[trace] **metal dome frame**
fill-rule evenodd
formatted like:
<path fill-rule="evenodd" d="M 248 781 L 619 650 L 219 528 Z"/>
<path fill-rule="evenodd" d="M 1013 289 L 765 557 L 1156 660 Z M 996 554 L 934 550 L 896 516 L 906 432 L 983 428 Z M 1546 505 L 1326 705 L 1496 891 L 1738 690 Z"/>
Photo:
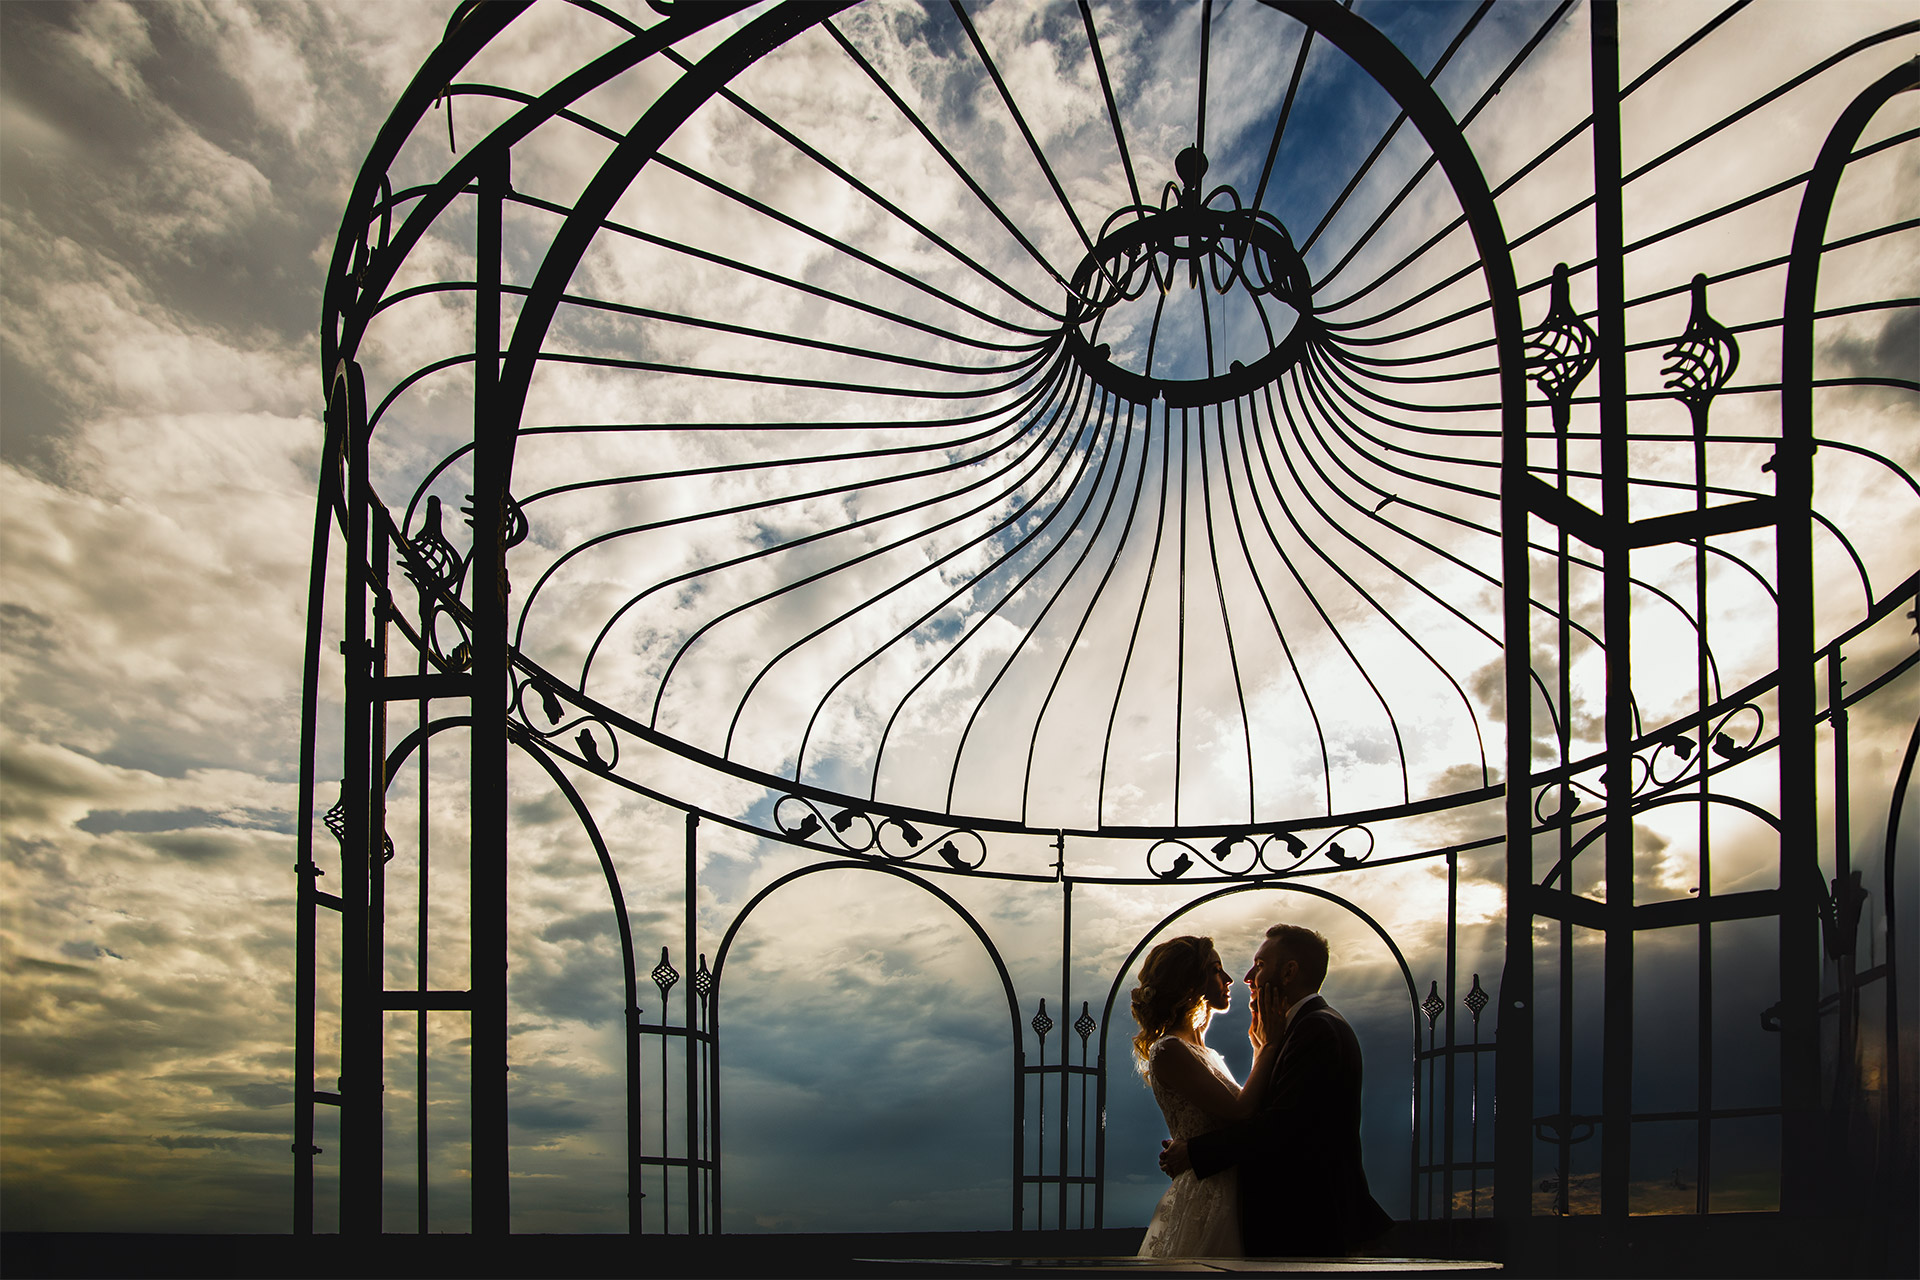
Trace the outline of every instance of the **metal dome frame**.
<path fill-rule="evenodd" d="M 1698 1134 L 1698 1213 L 1710 1195 L 1711 1135 L 1718 1121 L 1776 1117 L 1782 1216 L 1807 1221 L 1834 1209 L 1819 1173 L 1836 1117 L 1860 1106 L 1837 1061 L 1873 1048 L 1861 1039 L 1861 991 L 1885 992 L 1882 1166 L 1910 1173 L 1895 862 L 1920 727 L 1888 781 L 1881 896 L 1887 954 L 1863 968 L 1856 938 L 1867 893 L 1853 859 L 1848 709 L 1910 689 L 1918 654 L 1883 642 L 1920 578 L 1816 492 L 1815 451 L 1856 462 L 1890 511 L 1914 513 L 1920 486 L 1899 460 L 1830 430 L 1827 397 L 1871 388 L 1912 424 L 1913 369 L 1825 369 L 1820 326 L 1899 313 L 1920 300 L 1881 293 L 1820 307 L 1826 256 L 1920 234 L 1913 211 L 1828 231 L 1848 166 L 1913 154 L 1920 129 L 1866 136 L 1897 94 L 1920 86 L 1920 24 L 1909 21 L 1835 50 L 1629 168 L 1623 103 L 1660 90 L 1728 40 L 1733 3 L 1666 46 L 1623 86 L 1620 13 L 1591 0 L 1585 49 L 1591 110 L 1490 184 L 1468 130 L 1574 29 L 1573 0 L 1555 6 L 1458 5 L 1417 32 L 1418 61 L 1365 12 L 1315 0 L 1260 0 L 1296 40 L 1257 182 L 1208 191 L 1209 45 L 1215 6 L 1198 5 L 1197 109 L 1192 141 L 1156 201 L 1144 200 L 1100 28 L 1085 0 L 1077 11 L 1129 198 L 1083 224 L 1084 186 L 1040 140 L 961 3 L 927 16 L 976 61 L 982 99 L 1001 103 L 1026 189 L 970 164 L 835 19 L 854 2 L 659 4 L 625 16 L 590 0 L 466 0 L 395 107 L 354 184 L 331 261 L 321 329 L 326 435 L 316 506 L 304 688 L 297 914 L 295 1232 L 314 1231 L 316 1106 L 338 1107 L 341 1232 L 382 1231 L 385 1014 L 470 1017 L 473 1229 L 508 1231 L 508 775 L 516 749 L 577 816 L 604 872 L 622 948 L 626 1012 L 629 1229 L 650 1230 L 639 1183 L 678 1188 L 684 1229 L 721 1229 L 719 995 L 735 934 L 784 885 L 833 867 L 903 878 L 941 900 L 985 944 L 1011 1013 L 1013 1226 L 1104 1222 L 1107 1036 L 1126 970 L 1161 929 L 1203 902 L 1254 889 L 1296 890 L 1343 905 L 1379 933 L 1408 990 L 1412 1102 L 1410 1212 L 1452 1218 L 1458 1190 L 1528 1232 L 1568 1214 L 1574 1148 L 1599 1137 L 1599 1216 L 1627 1219 L 1635 1124 L 1686 1121 Z M 753 68 L 812 38 L 833 43 L 1012 244 L 1007 272 L 738 92 Z M 935 267 L 891 260 L 668 153 L 689 123 L 720 103 L 932 247 Z M 675 1023 L 669 948 L 653 972 L 659 1022 L 643 1021 L 635 937 L 616 862 L 579 781 L 590 778 L 685 813 L 682 964 L 698 956 Z M 1629 232 L 1624 209 L 1725 131 L 1845 78 L 1850 102 L 1782 181 Z M 1773 922 L 1780 1000 L 1778 1105 L 1729 1109 L 1714 1102 L 1714 926 Z M 1698 937 L 1697 1106 L 1648 1114 L 1634 1104 L 1635 938 L 1671 928 Z M 713 279 L 801 296 L 882 336 L 855 345 L 733 316 L 682 314 L 640 290 L 599 297 L 585 266 L 610 238 L 694 260 Z M 1307 72 L 1331 59 L 1388 106 L 1307 236 L 1272 181 Z M 435 843 L 425 778 L 430 746 L 444 732 L 462 742 L 467 769 L 470 988 L 428 985 L 427 852 Z M 642 175 L 662 172 L 807 238 L 857 284 L 758 265 L 635 222 Z M 995 940 L 941 876 L 1061 897 L 1060 1023 L 1038 1010 L 1029 1062 L 1016 989 Z M 1099 1021 L 1070 1024 L 1074 886 L 1191 886 L 1113 976 Z M 1300 882 L 1420 860 L 1448 869 L 1445 956 L 1412 961 L 1352 898 Z M 786 872 L 738 905 L 708 967 L 697 912 L 699 826 L 713 822 L 790 848 Z M 515 496 L 546 438 L 727 436 L 709 465 L 579 476 Z M 1330 663 L 1371 689 L 1394 747 L 1399 796 L 1343 802 L 1335 710 L 1312 700 Z M 601 50 L 546 86 L 464 79 L 529 13 L 565 8 L 605 28 Z M 1358 615 L 1398 636 L 1462 717 L 1438 737 L 1478 764 L 1429 769 L 1401 726 L 1414 699 L 1357 655 Z M 1504 849 L 1504 963 L 1493 992 L 1458 990 L 1461 860 Z M 1271 714 L 1254 705 L 1256 655 L 1281 653 L 1312 723 L 1321 768 L 1311 803 L 1276 789 Z M 396 856 L 389 799 L 396 778 L 417 772 L 418 984 L 389 989 L 388 865 Z M 945 667 L 966 721 L 926 782 L 886 761 L 894 728 Z M 1660 706 L 1635 690 L 1636 610 L 1651 600 L 1693 636 L 1692 692 Z M 684 571 L 662 562 L 616 609 L 568 582 L 598 554 L 645 562 L 648 535 L 710 528 L 713 551 Z M 556 369 L 645 379 L 659 422 L 554 423 Z M 1657 893 L 1636 866 L 1636 822 L 1657 809 L 1698 811 L 1697 890 Z M 1777 840 L 1777 885 L 1715 890 L 1709 815 L 1723 807 L 1761 821 Z M 1790 241 L 1676 278 L 1668 260 L 1775 198 L 1796 208 Z M 601 149 L 568 201 L 513 187 L 514 165 L 565 126 Z M 703 422 L 672 409 L 709 383 L 786 396 L 814 418 Z M 682 496 L 684 509 L 589 535 L 558 505 L 599 489 Z M 1756 669 L 1715 650 L 1708 628 L 1740 592 L 1766 600 L 1772 653 Z M 1575 974 L 1600 963 L 1598 1109 L 1577 1108 Z M 410 306 L 453 304 L 472 345 L 394 363 Z M 339 918 L 337 1091 L 319 1089 L 324 919 Z M 1535 173 L 1591 148 L 1590 181 L 1548 211 L 1517 202 Z M 594 94 L 640 68 L 671 67 L 635 120 L 595 116 Z M 1492 645 L 1498 697 L 1471 690 L 1449 632 L 1429 645 L 1419 615 Z M 786 709 L 763 693 L 790 653 L 825 654 L 828 682 Z M 1066 795 L 1042 737 L 1100 749 L 1099 780 Z M 1204 333 L 1154 372 L 1168 298 L 1192 296 Z M 1025 653 L 1058 653 L 1038 709 L 1005 710 Z M 1137 739 L 1119 726 L 1151 662 L 1172 679 L 1171 711 L 1141 712 Z M 1026 736 L 1016 806 L 974 741 Z M 641 1064 L 657 1042 L 663 1146 L 643 1150 Z M 435 272 L 427 244 L 453 226 L 472 242 L 473 279 Z M 650 599 L 687 609 L 670 652 L 620 630 L 645 624 Z M 1417 820 L 1498 812 L 1497 833 L 1438 840 Z M 1491 53 L 1452 107 L 1436 84 L 1462 47 Z M 466 378 L 466 419 L 449 435 L 431 399 L 444 377 Z M 1737 383 L 1743 344 L 1779 342 L 1779 374 Z M 1068 690 L 1082 651 L 1118 667 L 1096 697 Z M 1536 260 L 1590 212 L 1586 261 Z M 1139 871 L 1073 865 L 1070 844 L 1125 850 Z M 1227 306 L 1265 336 L 1231 361 Z M 485 106 L 491 125 L 461 146 L 455 103 Z M 667 1083 L 677 1072 L 684 1142 L 666 1146 Z M 1405 256 L 1383 259 L 1382 229 L 1430 232 Z M 1755 278 L 1785 277 L 1777 310 L 1749 302 Z M 464 493 L 469 545 L 456 546 L 442 513 Z M 715 520 L 786 513 L 730 542 Z M 1171 756 L 1109 786 L 1108 760 Z M 897 578 L 867 577 L 896 548 L 921 557 Z M 1356 261 L 1375 278 L 1330 298 L 1329 282 Z M 1717 430 L 1709 419 L 1731 398 L 1764 406 Z M 421 168 L 444 105 L 449 159 Z M 789 484 L 727 506 L 727 483 Z M 1441 583 L 1480 581 L 1497 616 Z M 339 800 L 315 826 L 336 745 Z M 673 758 L 687 771 L 655 782 L 638 762 Z M 818 583 L 853 604 L 798 608 Z M 1483 1087 L 1508 1103 L 1482 1138 Z M 850 404 L 905 406 L 892 418 L 855 420 Z M 1634 566 L 1673 556 L 1671 589 Z M 601 609 L 598 636 L 582 644 L 574 616 Z M 423 1171 L 427 1075 L 415 1060 Z M 1483 729 L 1505 718 L 1505 751 L 1490 758 Z M 726 625 L 772 638 L 722 649 Z M 1648 336 L 1683 299 L 1679 333 Z"/>

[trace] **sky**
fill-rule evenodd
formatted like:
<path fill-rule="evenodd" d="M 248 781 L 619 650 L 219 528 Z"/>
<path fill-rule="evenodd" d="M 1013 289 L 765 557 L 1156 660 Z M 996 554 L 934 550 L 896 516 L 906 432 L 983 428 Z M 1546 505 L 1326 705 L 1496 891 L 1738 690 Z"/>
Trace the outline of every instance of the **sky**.
<path fill-rule="evenodd" d="M 301 667 L 315 479 L 320 463 L 323 280 L 362 158 L 394 102 L 440 37 L 450 6 L 407 3 L 0 5 L 0 1220 L 11 1230 L 285 1231 L 291 1223 L 293 866 Z M 809 877 L 767 899 L 743 924 L 727 960 L 722 1094 L 728 1230 L 993 1228 L 1008 1224 L 1008 1012 L 987 953 L 957 919 L 911 885 L 841 869 Z M 514 1229 L 605 1232 L 625 1225 L 619 956 L 600 869 L 566 806 L 528 768 L 514 774 L 511 899 Z M 832 528 L 849 509 L 778 507 L 765 521 L 672 529 L 565 559 L 598 530 L 741 496 L 778 499 L 788 478 L 562 492 L 530 507 L 533 535 L 512 564 L 516 591 L 556 571 L 526 614 L 526 651 L 551 670 L 581 681 L 592 632 L 635 587 L 738 550 Z M 663 675 L 673 644 L 749 590 L 718 578 L 626 617 L 588 691 L 705 750 L 746 697 L 738 693 L 769 645 L 803 633 L 880 579 L 845 573 L 823 595 L 691 648 L 679 685 Z M 1381 1200 L 1406 1212 L 1407 987 L 1385 944 L 1356 915 L 1310 893 L 1246 892 L 1203 905 L 1179 922 L 1242 967 L 1275 910 L 1324 930 L 1335 945 L 1330 995 L 1359 1028 L 1368 1056 L 1368 1161 Z M 1053 263 L 1079 261 L 1070 221 L 1032 175 L 949 18 L 908 4 L 857 9 L 840 24 L 910 92 Z M 1128 955 L 1193 886 L 1084 886 L 1075 891 L 1071 1011 L 1062 1017 L 1058 886 L 937 880 L 984 922 L 1009 967 L 1023 1026 L 1042 996 L 1058 1023 L 1088 1000 L 1096 1018 Z M 1772 2 L 1741 12 L 1713 58 L 1682 64 L 1633 103 L 1624 120 L 1629 163 L 1906 16 L 1903 5 Z M 742 95 L 939 227 L 965 222 L 966 196 L 818 32 L 741 80 Z M 930 686 L 889 774 L 869 745 L 883 710 L 958 633 L 935 628 L 822 713 L 807 781 L 918 805 L 962 756 L 942 735 L 1007 646 L 991 631 Z M 1000 2 L 969 10 L 1095 225 L 1129 199 L 1071 7 Z M 741 115 L 698 115 L 668 153 L 804 215 L 1004 320 L 1035 316 L 879 216 Z M 1266 820 L 1342 787 L 1335 810 L 1363 807 L 1406 772 L 1378 748 L 1379 724 L 1331 715 L 1339 775 L 1258 791 L 1252 764 L 1183 789 L 1155 762 L 1171 734 L 1199 752 L 1231 717 L 1201 732 L 1141 709 L 1114 803 L 1135 821 L 1185 801 L 1188 815 L 1230 822 L 1244 799 Z M 1828 122 L 1866 74 L 1821 78 L 1714 147 L 1644 178 L 1629 203 L 1629 240 L 1759 189 L 1809 164 Z M 528 421 L 853 421 L 855 396 L 695 390 L 672 374 L 565 366 L 536 382 Z M 599 240 L 576 279 L 584 291 L 670 310 L 704 296 L 718 313 L 973 366 L 992 356 L 820 314 L 746 281 Z M 1197 7 L 1097 8 L 1146 191 L 1158 190 L 1193 121 L 1185 92 Z M 1720 272 L 1783 251 L 1796 198 L 1775 198 L 1634 254 L 1636 386 L 1654 386 L 1693 271 Z M 946 310 L 903 301 L 791 232 L 718 214 L 683 177 L 650 168 L 615 217 L 947 323 Z M 667 945 L 683 975 L 679 813 L 581 770 L 573 771 L 615 851 L 644 968 Z M 1585 16 L 1576 6 L 1469 136 L 1490 179 L 1511 174 L 1582 114 Z M 1468 694 L 1446 701 L 1410 682 L 1397 706 L 1423 732 L 1407 765 L 1421 794 L 1446 795 L 1482 784 L 1460 772 L 1465 716 L 1498 766 L 1502 726 L 1496 664 L 1462 628 L 1432 642 Z M 1269 205 L 1298 238 L 1345 179 L 1332 158 L 1373 143 L 1383 102 L 1316 70 Z M 462 489 L 459 467 L 430 482 L 471 411 L 456 373 L 395 398 L 373 462 L 383 494 L 397 512 L 414 496 L 442 497 L 451 536 Z M 1822 452 L 1821 510 L 1852 536 L 1878 595 L 1912 572 L 1917 498 L 1886 469 L 1842 448 Z M 563 433 L 524 445 L 515 491 L 791 449 L 746 434 L 659 433 L 641 450 Z M 1762 1105 L 1769 1084 L 1765 942 L 1735 927 L 1716 933 L 1722 1106 Z M 1444 864 L 1414 860 L 1304 884 L 1348 897 L 1399 942 L 1421 993 L 1443 975 Z M 823 376 L 865 365 L 824 353 L 770 357 L 740 337 L 565 314 L 554 331 L 573 350 L 644 352 L 666 365 L 757 367 Z M 1108 1224 L 1144 1223 L 1162 1184 L 1153 1164 L 1159 1120 L 1123 1057 L 1127 982 L 1119 982 L 1109 1076 Z M 1855 714 L 1852 724 L 1854 862 L 1877 884 L 1892 774 L 1913 726 L 1911 671 Z M 712 821 L 702 829 L 698 947 L 717 958 L 719 940 L 751 896 L 810 856 Z M 437 1017 L 431 1043 L 430 1218 L 435 1230 L 466 1228 L 462 1039 L 457 1016 Z M 434 987 L 463 985 L 458 742 L 434 748 Z M 606 26 L 546 0 L 473 75 L 542 88 L 611 41 Z M 456 300 L 392 308 L 364 349 L 375 398 L 430 358 L 458 352 L 471 313 Z M 1823 370 L 1911 379 L 1913 308 L 1865 310 L 1821 328 Z M 1916 469 L 1912 393 L 1840 388 L 1823 401 L 1823 434 Z M 624 773 L 766 828 L 777 792 L 680 761 L 628 733 Z M 411 1019 L 390 1017 L 386 1207 L 389 1230 L 416 1226 Z M 1221 6 L 1215 85 L 1280 84 L 1298 29 L 1244 3 Z M 1501 870 L 1497 848 L 1461 857 L 1462 994 L 1500 970 Z M 1920 293 L 1912 230 L 1831 258 L 1823 306 Z M 1910 218 L 1919 186 L 1911 143 L 1863 163 L 1836 213 L 1836 235 Z M 1715 286 L 1715 315 L 1743 329 L 1741 382 L 1777 375 L 1780 272 Z M 1251 188 L 1272 94 L 1216 92 L 1208 180 Z M 1436 88 L 1457 114 L 1552 10 L 1503 5 Z M 565 203 L 577 195 L 604 145 L 569 128 L 516 159 L 515 190 Z M 429 181 L 507 107 L 476 98 L 441 109 L 415 131 L 397 173 Z M 1317 281 L 1426 153 L 1405 139 L 1307 254 Z M 1356 290 L 1367 268 L 1406 252 L 1457 210 L 1431 180 L 1329 288 Z M 1765 588 L 1728 574 L 1720 655 L 1727 687 L 1765 672 L 1767 630 L 1745 624 Z M 1648 1029 L 1694 1018 L 1686 949 L 1649 944 L 1637 1016 Z M 1713 9 L 1691 4 L 1625 7 L 1623 78 L 1650 65 Z M 1699 880 L 1691 821 L 1652 814 L 1640 844 L 1647 883 L 1675 897 Z M 1099 802 L 1068 765 L 1085 730 L 1068 723 L 1023 783 L 1068 826 Z M 1497 833 L 1498 803 L 1374 830 L 1382 859 Z M 740 759 L 771 772 L 799 769 L 792 730 L 810 705 L 797 695 L 752 704 Z M 1757 1207 L 1771 1194 L 1765 1125 L 1725 1126 L 1721 1207 Z M 1692 698 L 1691 662 L 1673 663 L 1657 604 L 1634 674 L 1656 719 Z M 1562 157 L 1501 194 L 1509 234 L 1567 205 L 1586 177 Z M 1425 67 L 1468 9 L 1360 4 Z M 851 649 L 808 648 L 769 687 L 815 692 L 846 654 L 912 619 L 870 610 Z M 1862 590 L 1837 542 L 1822 542 L 1821 640 L 1861 615 Z M 1769 851 L 1760 831 L 1720 826 L 1714 888 L 1765 884 Z M 435 228 L 394 288 L 471 272 L 471 232 Z M 1643 1205 L 1685 1177 L 1689 1136 L 1650 1133 L 1634 1172 Z M 1646 1051 L 1635 1081 L 1651 1109 L 1692 1105 L 1686 1052 Z M 1549 230 L 1515 252 L 1522 284 L 1540 286 L 1556 260 L 1580 261 L 1584 222 Z M 1849 651 L 1856 681 L 1897 663 L 1912 646 L 1897 615 Z M 1276 684 L 1245 735 L 1264 752 L 1306 751 Z M 990 228 L 964 244 L 1034 297 L 1045 273 Z M 1072 846 L 1078 875 L 1141 876 L 1139 848 L 1089 838 Z M 591 114 L 628 123 L 668 74 L 655 67 L 597 95 Z M 1054 853 L 1042 834 L 994 838 L 994 864 L 1047 875 Z M 507 278 L 525 280 L 554 224 L 516 211 Z M 1012 792 L 986 764 L 958 812 L 1006 818 Z M 1728 396 L 1715 422 L 1764 434 L 1778 398 Z M 410 904 L 419 881 L 415 831 L 396 830 L 391 893 Z M 395 915 L 389 986 L 412 985 L 410 906 Z M 1245 1070 L 1244 1011 L 1237 1006 L 1211 1036 Z M 1115 313 L 1116 359 L 1144 361 L 1138 319 Z M 331 1223 L 333 1141 L 322 1132 L 319 1225 Z M 1770 756 L 1726 786 L 1765 805 Z M 1497 632 L 1498 596 L 1451 597 Z M 1914 127 L 1914 107 L 1888 111 L 1868 140 Z M 1596 1089 L 1590 1026 L 1581 1030 L 1579 1088 Z M 338 714 L 338 661 L 327 659 L 322 721 Z M 1650 580 L 1691 584 L 1691 562 L 1650 565 Z M 1873 69 L 1913 54 L 1911 35 L 1878 51 Z M 417 775 L 396 782 L 401 809 L 423 804 Z M 1642 474 L 1671 477 L 1676 463 L 1649 447 Z M 1576 689 L 1596 679 L 1597 654 L 1576 665 Z M 992 517 L 1035 489 L 1007 486 Z"/>

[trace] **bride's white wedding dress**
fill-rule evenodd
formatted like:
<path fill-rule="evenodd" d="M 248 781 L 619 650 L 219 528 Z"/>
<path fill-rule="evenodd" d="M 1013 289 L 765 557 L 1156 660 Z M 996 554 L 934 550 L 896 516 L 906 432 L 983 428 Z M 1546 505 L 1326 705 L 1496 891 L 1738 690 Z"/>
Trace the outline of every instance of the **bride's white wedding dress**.
<path fill-rule="evenodd" d="M 1138 1253 L 1143 1257 L 1242 1257 L 1236 1168 L 1229 1168 L 1202 1180 L 1189 1169 L 1174 1178 L 1158 1204 Z M 1239 1087 L 1221 1056 L 1213 1050 L 1197 1048 L 1173 1035 L 1158 1040 L 1149 1050 L 1149 1081 L 1173 1139 L 1185 1140 L 1219 1127 L 1216 1121 L 1193 1102 L 1163 1086 L 1152 1066 L 1163 1053 L 1191 1053 L 1227 1087 L 1237 1092 Z"/>

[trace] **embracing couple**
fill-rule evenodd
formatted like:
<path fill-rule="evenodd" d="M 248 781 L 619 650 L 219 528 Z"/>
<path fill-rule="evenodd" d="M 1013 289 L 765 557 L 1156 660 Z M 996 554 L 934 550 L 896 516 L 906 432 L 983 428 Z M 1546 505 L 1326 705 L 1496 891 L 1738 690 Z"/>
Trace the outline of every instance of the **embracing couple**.
<path fill-rule="evenodd" d="M 1281 923 L 1270 928 L 1243 980 L 1253 994 L 1249 1038 L 1256 1055 L 1245 1086 L 1237 1084 L 1220 1055 L 1205 1044 L 1212 1015 L 1230 1008 L 1232 981 L 1210 939 L 1187 936 L 1164 941 L 1149 954 L 1131 999 L 1140 1030 L 1133 1040 L 1135 1055 L 1167 1122 L 1170 1138 L 1163 1146 L 1160 1167 L 1173 1178 L 1147 1230 L 1140 1253 L 1150 1257 L 1344 1256 L 1393 1224 L 1370 1194 L 1362 1163 L 1360 1136 L 1362 1059 L 1355 1033 L 1318 993 L 1328 969 L 1328 942 L 1317 931 Z"/>

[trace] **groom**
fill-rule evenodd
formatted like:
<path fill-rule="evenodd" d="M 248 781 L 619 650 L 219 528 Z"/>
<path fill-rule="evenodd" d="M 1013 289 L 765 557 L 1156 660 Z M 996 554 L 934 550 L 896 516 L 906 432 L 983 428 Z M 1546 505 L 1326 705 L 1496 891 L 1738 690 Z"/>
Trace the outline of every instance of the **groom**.
<path fill-rule="evenodd" d="M 1227 1167 L 1238 1165 L 1242 1236 L 1247 1256 L 1343 1256 L 1387 1230 L 1393 1221 L 1372 1198 L 1362 1164 L 1360 1135 L 1362 1062 L 1358 1041 L 1346 1021 L 1318 994 L 1328 968 L 1328 944 L 1321 934 L 1297 925 L 1280 924 L 1269 929 L 1244 980 L 1254 996 L 1252 1037 L 1257 1052 L 1267 1035 L 1280 1037 L 1281 1045 L 1261 1112 L 1190 1140 L 1165 1143 L 1160 1166 L 1171 1177 L 1191 1167 L 1202 1180 Z"/>

